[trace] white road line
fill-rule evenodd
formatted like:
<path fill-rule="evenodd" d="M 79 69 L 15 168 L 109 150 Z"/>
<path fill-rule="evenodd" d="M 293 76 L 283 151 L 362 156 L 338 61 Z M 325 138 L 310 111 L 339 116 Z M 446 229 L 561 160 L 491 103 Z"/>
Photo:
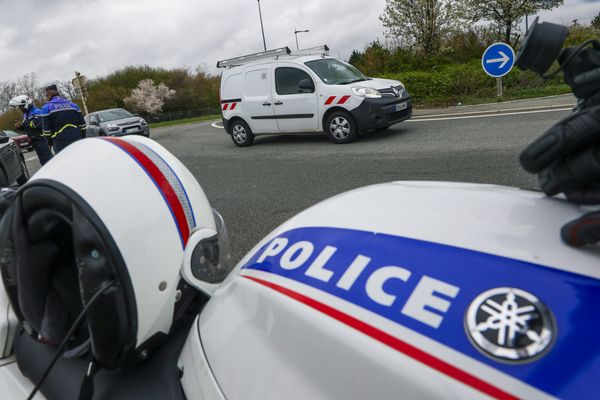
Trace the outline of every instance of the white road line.
<path fill-rule="evenodd" d="M 520 115 L 540 113 L 571 111 L 573 106 L 566 108 L 559 108 L 540 110 L 534 110 L 514 112 L 496 112 L 490 113 L 488 111 L 484 111 L 468 113 L 463 114 L 489 113 L 485 115 L 468 115 L 458 114 L 458 116 L 453 116 L 454 114 L 440 114 L 425 118 L 415 117 L 404 122 L 429 122 L 434 121 L 455 120 L 466 119 L 483 118 L 496 117 Z M 215 122 L 210 125 L 215 128 L 224 129 L 223 125 L 219 122 Z"/>
<path fill-rule="evenodd" d="M 477 111 L 454 113 L 439 114 L 421 115 L 413 115 L 413 119 L 424 118 L 434 118 L 443 117 L 462 116 L 484 114 L 496 113 L 500 114 L 510 112 L 515 112 L 536 111 L 540 110 L 551 111 L 568 107 L 573 108 L 576 104 L 558 104 L 560 105 L 546 106 L 539 106 L 523 108 L 517 108 L 502 110 L 493 110 Z"/>
<path fill-rule="evenodd" d="M 554 112 L 565 111 L 571 111 L 573 108 L 563 108 L 561 109 L 541 110 L 506 113 L 499 113 L 483 115 L 460 116 L 456 117 L 436 118 L 410 119 L 404 122 L 420 122 L 441 121 L 452 120 L 471 119 L 480 118 L 501 117 L 508 116 L 529 114 L 542 113 Z"/>
<path fill-rule="evenodd" d="M 38 160 L 38 157 L 36 156 L 31 157 L 24 160 L 27 162 L 27 161 Z"/>

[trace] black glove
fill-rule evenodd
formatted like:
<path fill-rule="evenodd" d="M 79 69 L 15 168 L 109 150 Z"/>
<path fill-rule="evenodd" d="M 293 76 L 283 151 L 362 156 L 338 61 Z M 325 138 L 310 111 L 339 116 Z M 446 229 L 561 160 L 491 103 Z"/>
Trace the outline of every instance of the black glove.
<path fill-rule="evenodd" d="M 520 158 L 521 165 L 529 172 L 538 174 L 538 181 L 543 191 L 550 197 L 563 192 L 570 201 L 580 204 L 600 204 L 600 106 L 596 106 L 573 113 L 559 122 L 532 143 L 521 153 Z M 600 237 L 600 219 L 595 211 L 568 224 L 563 229 L 562 236 L 564 241 L 570 245 L 578 247 L 583 245 L 596 243 Z"/>

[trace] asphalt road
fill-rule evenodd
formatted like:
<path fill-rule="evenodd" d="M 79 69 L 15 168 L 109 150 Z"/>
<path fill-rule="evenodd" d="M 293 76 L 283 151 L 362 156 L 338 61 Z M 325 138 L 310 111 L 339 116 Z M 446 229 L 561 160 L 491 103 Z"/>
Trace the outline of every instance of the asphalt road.
<path fill-rule="evenodd" d="M 395 126 L 386 131 L 369 133 L 350 145 L 334 145 L 323 135 L 257 136 L 254 146 L 246 148 L 237 148 L 223 129 L 215 128 L 206 123 L 165 128 L 152 131 L 152 137 L 174 153 L 190 169 L 205 191 L 212 205 L 222 213 L 227 223 L 236 261 L 269 232 L 283 222 L 309 206 L 342 192 L 367 185 L 398 180 L 438 180 L 489 183 L 536 189 L 535 179 L 520 168 L 517 157 L 523 147 L 560 118 L 566 115 L 566 110 L 520 114 L 460 116 L 439 120 L 434 116 L 424 116 Z M 30 169 L 33 173 L 39 167 L 33 153 L 26 153 Z"/>

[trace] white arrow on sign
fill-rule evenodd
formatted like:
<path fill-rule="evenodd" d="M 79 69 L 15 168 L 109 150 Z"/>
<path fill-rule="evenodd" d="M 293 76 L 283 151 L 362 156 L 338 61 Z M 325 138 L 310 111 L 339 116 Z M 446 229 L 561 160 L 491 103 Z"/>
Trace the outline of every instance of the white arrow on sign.
<path fill-rule="evenodd" d="M 502 57 L 500 58 L 486 60 L 486 64 L 493 63 L 501 63 L 499 67 L 501 69 L 503 68 L 510 59 L 503 51 L 499 51 L 499 55 Z"/>

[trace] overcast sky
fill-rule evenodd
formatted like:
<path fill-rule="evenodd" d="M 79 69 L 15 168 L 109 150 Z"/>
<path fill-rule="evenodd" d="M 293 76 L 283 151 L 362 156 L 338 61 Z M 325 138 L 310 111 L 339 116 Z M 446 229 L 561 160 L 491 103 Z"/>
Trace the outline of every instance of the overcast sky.
<path fill-rule="evenodd" d="M 76 69 L 91 78 L 105 75 L 124 66 L 145 64 L 169 68 L 183 66 L 207 65 L 210 72 L 216 72 L 215 64 L 218 60 L 263 50 L 256 0 L 86 0 L 0 0 L 0 81 L 14 80 L 25 73 L 35 72 L 42 83 L 52 80 L 71 79 Z M 298 36 L 301 46 L 307 47 L 327 43 L 332 50 L 332 54 L 347 58 L 353 49 L 361 49 L 376 38 L 384 39 L 382 27 L 378 17 L 383 11 L 386 0 L 261 0 L 267 47 L 272 48 L 286 46 L 295 49 L 294 28 L 311 30 Z M 600 10 L 600 0 L 565 0 L 565 4 L 558 9 L 540 14 L 541 19 L 568 24 L 574 19 L 587 24 Z"/>

